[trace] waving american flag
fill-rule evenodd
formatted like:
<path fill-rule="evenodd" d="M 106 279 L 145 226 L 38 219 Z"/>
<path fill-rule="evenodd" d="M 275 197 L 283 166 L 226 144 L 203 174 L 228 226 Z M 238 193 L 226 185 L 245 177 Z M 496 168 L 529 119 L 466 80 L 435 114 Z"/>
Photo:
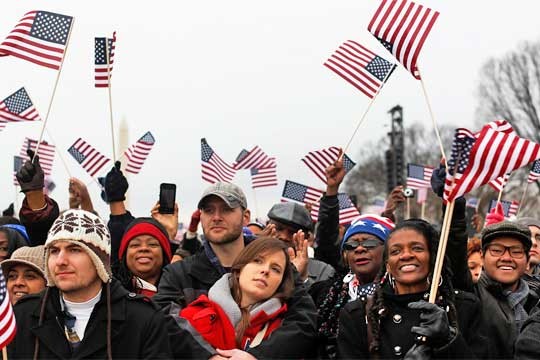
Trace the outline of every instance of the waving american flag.
<path fill-rule="evenodd" d="M 155 139 L 149 130 L 135 143 L 126 150 L 124 154 L 128 160 L 125 169 L 126 171 L 134 174 L 138 174 L 143 166 L 145 161 L 153 147 L 155 143 Z"/>
<path fill-rule="evenodd" d="M 58 70 L 62 63 L 65 50 L 73 22 L 73 17 L 44 11 L 29 11 L 23 17 L 7 37 L 0 45 L 0 56 L 14 56 L 39 65 L 45 67 Z"/>
<path fill-rule="evenodd" d="M 231 182 L 236 172 L 233 166 L 221 159 L 214 151 L 207 142 L 205 138 L 201 138 L 201 167 L 203 180 L 213 183 L 220 182 Z"/>
<path fill-rule="evenodd" d="M 0 270 L 0 349 L 5 347 L 12 341 L 15 336 L 16 332 L 16 323 L 15 318 L 12 307 L 7 290 L 6 283 L 3 273 Z"/>
<path fill-rule="evenodd" d="M 29 97 L 27 92 L 24 87 L 22 87 L 14 93 L 10 95 L 0 102 L 0 121 L 12 122 L 25 121 L 37 121 L 41 120 L 37 110 Z"/>
<path fill-rule="evenodd" d="M 81 138 L 80 138 L 75 141 L 75 143 L 67 150 L 77 162 L 82 166 L 84 170 L 88 172 L 92 177 L 96 175 L 110 160 Z"/>
<path fill-rule="evenodd" d="M 326 168 L 332 164 L 338 159 L 340 151 L 339 147 L 330 147 L 326 149 L 317 150 L 309 152 L 302 160 L 314 174 L 326 184 Z M 343 165 L 346 173 L 350 171 L 356 164 L 345 154 L 343 156 Z"/>
<path fill-rule="evenodd" d="M 114 56 L 116 44 L 116 32 L 114 32 L 112 38 L 100 37 L 95 37 L 95 87 L 109 87 L 111 72 L 112 74 L 114 60 Z M 107 47 L 105 46 L 107 43 Z"/>

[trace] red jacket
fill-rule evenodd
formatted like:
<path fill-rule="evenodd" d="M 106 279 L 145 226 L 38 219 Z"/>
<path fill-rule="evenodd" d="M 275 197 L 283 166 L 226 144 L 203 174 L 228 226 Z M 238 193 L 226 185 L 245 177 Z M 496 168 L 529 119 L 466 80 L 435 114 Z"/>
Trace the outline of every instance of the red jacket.
<path fill-rule="evenodd" d="M 180 315 L 188 320 L 191 324 L 212 347 L 227 350 L 237 348 L 235 338 L 235 329 L 228 316 L 222 308 L 217 303 L 212 301 L 205 295 L 201 295 L 200 297 L 181 310 Z M 245 332 L 242 341 L 242 351 L 250 348 L 251 343 L 259 331 L 262 331 L 265 326 L 268 325 L 264 333 L 263 340 L 267 338 L 274 330 L 280 326 L 284 314 L 287 310 L 287 305 L 283 304 L 279 309 L 271 314 L 267 314 L 262 310 L 252 316 L 250 320 L 250 325 Z"/>

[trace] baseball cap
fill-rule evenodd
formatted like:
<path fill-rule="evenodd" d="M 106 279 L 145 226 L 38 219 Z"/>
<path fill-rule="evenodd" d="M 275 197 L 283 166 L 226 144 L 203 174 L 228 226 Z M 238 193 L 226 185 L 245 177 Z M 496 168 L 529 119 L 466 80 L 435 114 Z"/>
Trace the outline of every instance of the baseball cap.
<path fill-rule="evenodd" d="M 218 196 L 220 198 L 231 208 L 241 207 L 247 210 L 247 201 L 244 193 L 241 188 L 234 184 L 222 182 L 218 182 L 207 188 L 204 192 L 198 204 L 198 208 L 200 209 L 204 206 L 204 202 L 206 198 L 212 195 Z"/>

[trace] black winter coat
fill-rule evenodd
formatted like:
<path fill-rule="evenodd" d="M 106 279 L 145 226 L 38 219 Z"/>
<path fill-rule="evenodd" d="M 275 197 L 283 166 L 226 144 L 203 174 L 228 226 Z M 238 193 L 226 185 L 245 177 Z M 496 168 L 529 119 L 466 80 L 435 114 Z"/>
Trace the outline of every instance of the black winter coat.
<path fill-rule="evenodd" d="M 101 298 L 94 308 L 89 321 L 82 341 L 76 349 L 72 350 L 64 332 L 63 319 L 61 312 L 59 292 L 56 287 L 51 287 L 49 291 L 42 325 L 39 325 L 40 310 L 44 293 L 28 296 L 18 301 L 14 308 L 17 324 L 17 335 L 8 348 L 10 359 L 33 359 L 37 337 L 39 341 L 38 359 L 50 359 L 54 358 L 63 359 L 107 359 L 107 343 L 106 339 L 107 319 L 106 288 L 103 288 Z M 111 285 L 111 310 L 112 316 L 111 329 L 112 359 L 162 359 L 171 358 L 165 320 L 161 311 L 147 298 L 128 292 L 114 279 Z"/>
<path fill-rule="evenodd" d="M 420 322 L 420 311 L 408 308 L 407 303 L 425 299 L 430 295 L 422 293 L 398 295 L 385 291 L 383 295 L 387 311 L 385 317 L 381 319 L 380 328 L 380 346 L 379 357 L 383 359 L 394 359 L 403 358 L 407 352 L 415 344 L 415 337 L 411 330 L 411 326 L 417 326 Z M 487 351 L 486 347 L 486 339 L 480 331 L 480 311 L 481 305 L 478 300 L 473 294 L 457 291 L 455 297 L 455 302 L 458 319 L 458 334 L 451 343 L 442 348 L 433 350 L 432 359 L 469 359 L 477 357 L 485 357 Z M 365 304 L 362 300 L 358 299 L 346 305 L 341 312 L 339 321 L 338 344 L 338 357 L 345 359 L 368 359 L 372 356 L 369 351 L 368 328 L 366 323 Z"/>
<path fill-rule="evenodd" d="M 514 358 L 514 344 L 519 332 L 516 327 L 514 312 L 503 293 L 503 286 L 490 278 L 483 272 L 477 284 L 473 283 L 471 275 L 467 265 L 467 237 L 465 215 L 465 199 L 457 198 L 451 224 L 447 251 L 453 274 L 452 282 L 455 288 L 476 294 L 482 304 L 481 313 L 482 332 L 488 336 L 489 342 L 489 358 Z M 528 313 L 539 300 L 539 295 L 531 288 L 524 307 Z"/>
<path fill-rule="evenodd" d="M 296 276 L 296 287 L 292 297 L 287 301 L 288 310 L 280 327 L 272 333 L 271 337 L 256 347 L 249 349 L 249 353 L 258 359 L 271 358 L 309 358 L 314 351 L 316 335 L 316 309 L 301 280 Z M 211 263 L 204 251 L 198 253 L 179 262 L 176 262 L 165 267 L 159 284 L 158 293 L 151 299 L 163 307 L 171 309 L 170 313 L 174 315 L 183 307 L 195 300 L 202 294 L 207 294 L 210 288 L 222 275 Z M 170 334 L 172 350 L 175 357 L 182 356 L 198 358 L 210 358 L 216 351 L 208 345 L 185 319 L 176 317 L 179 327 L 176 343 L 174 339 L 174 334 Z"/>

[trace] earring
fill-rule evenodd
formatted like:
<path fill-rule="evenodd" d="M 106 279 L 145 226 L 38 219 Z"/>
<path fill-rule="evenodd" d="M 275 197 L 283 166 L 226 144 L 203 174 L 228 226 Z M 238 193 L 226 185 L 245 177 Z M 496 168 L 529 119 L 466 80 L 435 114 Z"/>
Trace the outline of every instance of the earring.
<path fill-rule="evenodd" d="M 393 276 L 387 271 L 386 272 L 383 278 L 383 282 L 386 281 L 388 281 L 389 285 L 393 288 L 395 288 L 395 280 Z M 381 283 L 382 285 L 382 282 Z"/>

